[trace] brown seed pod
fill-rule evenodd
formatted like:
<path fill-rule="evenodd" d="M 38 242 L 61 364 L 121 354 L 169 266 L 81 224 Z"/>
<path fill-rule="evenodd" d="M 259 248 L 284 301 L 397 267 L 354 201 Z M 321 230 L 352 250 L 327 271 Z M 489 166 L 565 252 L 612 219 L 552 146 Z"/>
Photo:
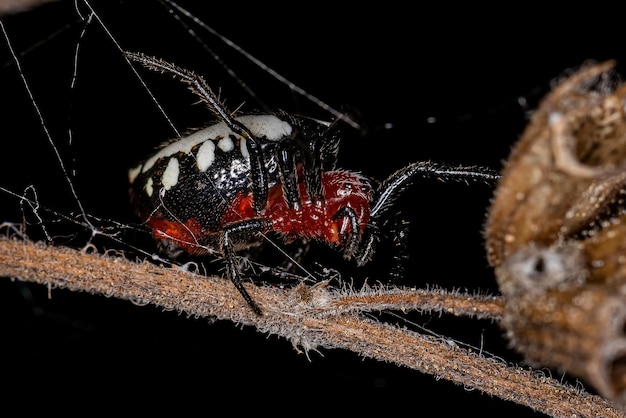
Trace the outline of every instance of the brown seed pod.
<path fill-rule="evenodd" d="M 489 261 L 494 268 L 500 289 L 507 303 L 502 324 L 513 346 L 535 364 L 561 368 L 588 381 L 603 395 L 626 405 L 626 204 L 626 118 L 625 103 L 626 87 L 622 86 L 613 69 L 614 63 L 610 61 L 585 66 L 560 82 L 542 102 L 510 155 L 488 213 L 485 235 Z"/>

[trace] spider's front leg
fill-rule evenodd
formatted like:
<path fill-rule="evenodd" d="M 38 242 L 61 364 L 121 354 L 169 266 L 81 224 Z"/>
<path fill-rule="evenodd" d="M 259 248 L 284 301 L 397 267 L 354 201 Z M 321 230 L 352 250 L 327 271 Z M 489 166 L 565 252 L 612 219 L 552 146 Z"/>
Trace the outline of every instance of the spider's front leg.
<path fill-rule="evenodd" d="M 139 53 L 125 52 L 125 56 L 129 59 L 138 62 L 147 68 L 155 71 L 168 73 L 187 84 L 192 92 L 208 105 L 209 109 L 225 123 L 231 131 L 240 136 L 245 138 L 250 160 L 250 174 L 252 181 L 253 204 L 256 211 L 262 213 L 267 202 L 268 184 L 268 177 L 265 162 L 266 162 L 259 139 L 245 126 L 234 118 L 223 103 L 218 98 L 203 78 L 191 71 L 164 60 Z"/>
<path fill-rule="evenodd" d="M 354 258 L 359 266 L 363 266 L 370 261 L 374 253 L 381 234 L 380 228 L 391 225 L 394 235 L 394 246 L 399 249 L 406 245 L 407 226 L 401 221 L 395 224 L 388 222 L 399 213 L 394 207 L 397 201 L 418 176 L 424 179 L 435 179 L 443 181 L 450 181 L 477 182 L 491 184 L 497 182 L 500 177 L 499 173 L 487 168 L 475 166 L 453 166 L 426 161 L 419 161 L 410 164 L 396 171 L 379 184 L 369 204 L 369 220 L 360 237 L 358 243 L 347 247 L 345 254 L 347 258 Z M 350 212 L 342 211 L 340 215 L 350 217 Z M 399 260 L 406 259 L 406 255 L 400 253 Z M 354 238 L 347 242 L 356 242 Z"/>

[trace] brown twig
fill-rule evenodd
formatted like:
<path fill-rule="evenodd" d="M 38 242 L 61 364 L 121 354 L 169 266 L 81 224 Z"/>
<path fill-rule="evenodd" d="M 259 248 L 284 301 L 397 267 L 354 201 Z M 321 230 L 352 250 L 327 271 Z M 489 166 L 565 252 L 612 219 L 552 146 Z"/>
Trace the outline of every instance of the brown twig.
<path fill-rule="evenodd" d="M 502 360 L 467 350 L 446 339 L 424 335 L 361 317 L 355 304 L 364 309 L 385 309 L 393 307 L 394 299 L 406 309 L 449 311 L 458 314 L 497 316 L 502 307 L 499 298 L 471 296 L 441 291 L 372 289 L 357 293 L 329 291 L 325 286 L 301 286 L 288 290 L 266 287 L 249 286 L 248 290 L 264 309 L 264 316 L 254 315 L 231 284 L 221 278 L 199 276 L 181 270 L 161 267 L 145 262 L 133 262 L 117 255 L 104 255 L 10 239 L 0 239 L 0 276 L 128 300 L 141 304 L 150 304 L 169 310 L 184 312 L 192 316 L 217 318 L 255 327 L 261 332 L 274 334 L 289 339 L 298 349 L 313 350 L 318 347 L 343 348 L 364 356 L 401 365 L 507 400 L 556 417 L 587 416 L 623 417 L 624 413 L 608 401 L 530 370 L 507 364 Z M 390 298 L 383 304 L 385 295 Z"/>
<path fill-rule="evenodd" d="M 485 295 L 470 295 L 459 292 L 452 292 L 442 289 L 407 289 L 389 288 L 365 292 L 361 291 L 355 294 L 341 295 L 328 304 L 328 308 L 332 308 L 334 314 L 356 311 L 375 311 L 390 310 L 413 311 L 417 310 L 424 313 L 444 313 L 457 316 L 473 317 L 479 319 L 499 320 L 503 312 L 503 302 L 500 297 Z"/>

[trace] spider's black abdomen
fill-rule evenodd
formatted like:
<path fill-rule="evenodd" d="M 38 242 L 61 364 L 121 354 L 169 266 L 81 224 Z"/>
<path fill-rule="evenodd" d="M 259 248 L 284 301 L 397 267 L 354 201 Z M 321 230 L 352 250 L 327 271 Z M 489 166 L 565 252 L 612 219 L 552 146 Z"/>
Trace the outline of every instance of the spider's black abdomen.
<path fill-rule="evenodd" d="M 245 139 L 234 133 L 223 123 L 217 123 L 164 146 L 151 157 L 129 172 L 132 199 L 135 209 L 144 220 L 157 212 L 166 219 L 184 222 L 194 217 L 207 231 L 218 231 L 222 216 L 234 197 L 241 192 L 247 193 L 251 191 L 250 164 L 249 155 Z M 268 155 L 265 164 L 268 176 L 268 184 L 272 186 L 279 182 L 278 168 L 273 158 L 274 147 L 291 134 L 291 125 L 272 115 L 241 116 L 238 120 L 260 138 L 264 152 Z"/>

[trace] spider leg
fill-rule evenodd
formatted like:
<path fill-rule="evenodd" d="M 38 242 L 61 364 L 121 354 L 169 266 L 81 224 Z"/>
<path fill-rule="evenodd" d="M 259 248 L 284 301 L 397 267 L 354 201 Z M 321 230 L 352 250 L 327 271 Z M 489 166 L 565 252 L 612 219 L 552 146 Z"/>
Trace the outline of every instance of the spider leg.
<path fill-rule="evenodd" d="M 164 60 L 138 53 L 125 52 L 126 57 L 141 64 L 151 70 L 170 74 L 189 86 L 190 90 L 209 106 L 210 110 L 214 113 L 235 133 L 246 139 L 246 143 L 250 156 L 250 173 L 252 180 L 252 191 L 254 208 L 258 212 L 262 213 L 267 201 L 268 187 L 268 180 L 264 157 L 260 142 L 244 125 L 232 117 L 227 109 L 202 77 L 189 70 L 177 66 Z"/>
<path fill-rule="evenodd" d="M 295 158 L 295 154 L 292 141 L 282 141 L 277 148 L 274 154 L 278 167 L 284 197 L 289 208 L 299 210 L 302 206 L 298 188 L 297 167 Z"/>
<path fill-rule="evenodd" d="M 322 173 L 326 171 L 330 171 L 336 168 L 338 160 L 339 145 L 341 137 L 338 131 L 341 127 L 344 120 L 340 119 L 335 119 L 324 131 L 312 136 L 305 144 L 305 158 L 303 158 L 305 166 L 305 182 L 308 195 L 313 202 L 324 203 L 324 195 L 322 179 Z"/>
<path fill-rule="evenodd" d="M 435 179 L 447 181 L 483 182 L 489 184 L 494 184 L 499 180 L 500 174 L 487 168 L 475 166 L 453 166 L 426 161 L 418 161 L 398 170 L 392 174 L 380 184 L 375 193 L 371 203 L 370 219 L 366 229 L 363 234 L 358 248 L 354 251 L 353 256 L 359 266 L 365 265 L 372 257 L 379 239 L 380 230 L 378 225 L 387 225 L 391 216 L 396 215 L 396 211 L 392 210 L 396 201 L 417 177 Z M 403 229 L 403 221 L 398 221 L 398 224 L 394 225 L 394 245 L 398 250 L 397 260 L 401 261 L 406 258 L 401 252 L 406 246 L 406 229 Z"/>
<path fill-rule="evenodd" d="M 361 267 L 368 263 L 371 259 L 376 249 L 376 246 L 379 240 L 379 232 L 378 227 L 375 220 L 371 220 L 368 224 L 366 229 L 361 240 L 359 247 L 355 252 L 353 256 L 357 264 L 357 266 Z"/>
<path fill-rule="evenodd" d="M 262 315 L 262 311 L 243 286 L 241 273 L 238 267 L 236 253 L 234 246 L 236 242 L 249 242 L 255 239 L 258 234 L 271 229 L 271 225 L 270 221 L 261 218 L 257 218 L 231 223 L 225 226 L 222 232 L 223 237 L 221 246 L 225 259 L 227 277 L 229 278 L 246 302 L 256 314 Z"/>
<path fill-rule="evenodd" d="M 253 203 L 255 210 L 259 213 L 263 213 L 268 197 L 268 179 L 267 170 L 265 164 L 265 158 L 259 141 L 244 125 L 233 119 L 229 118 L 224 120 L 231 130 L 246 139 L 247 148 L 249 152 L 250 166 L 250 174 L 252 182 L 252 189 Z"/>
<path fill-rule="evenodd" d="M 310 200 L 318 205 L 323 205 L 324 201 L 322 178 L 321 153 L 321 148 L 324 138 L 316 136 L 308 141 L 307 146 L 303 154 L 304 172 L 304 176 L 307 193 Z"/>
<path fill-rule="evenodd" d="M 301 159 L 303 163 L 305 184 L 307 193 L 310 200 L 320 206 L 324 204 L 324 193 L 322 179 L 322 173 L 336 168 L 338 157 L 338 153 L 340 138 L 337 132 L 340 120 L 335 120 L 322 132 L 314 134 L 300 143 L 301 151 Z"/>
<path fill-rule="evenodd" d="M 408 246 L 409 222 L 405 219 L 395 215 L 392 220 L 386 222 L 379 228 L 376 222 L 370 222 L 362 236 L 358 247 L 355 251 L 354 258 L 358 266 L 361 267 L 369 262 L 372 258 L 376 250 L 380 237 L 381 231 L 385 231 L 386 238 L 391 240 L 392 247 L 393 264 L 390 268 L 389 273 L 389 279 L 393 282 L 397 282 L 404 277 L 404 273 L 409 255 L 409 250 Z"/>
<path fill-rule="evenodd" d="M 397 217 L 392 221 L 392 225 L 389 230 L 389 236 L 392 237 L 394 252 L 393 257 L 395 262 L 391 268 L 389 275 L 391 282 L 397 282 L 404 277 L 407 261 L 409 257 L 409 250 L 408 246 L 409 240 L 408 236 L 409 232 L 409 224 L 407 220 L 399 217 Z"/>
<path fill-rule="evenodd" d="M 371 215 L 374 219 L 378 219 L 385 215 L 399 197 L 407 188 L 418 175 L 422 178 L 429 179 L 437 179 L 443 181 L 483 182 L 489 184 L 494 184 L 500 179 L 500 174 L 490 169 L 476 166 L 453 166 L 435 163 L 430 161 L 418 161 L 398 170 L 381 183 L 376 192 L 372 201 L 371 208 Z"/>
<path fill-rule="evenodd" d="M 284 196 L 286 201 L 290 208 L 298 210 L 302 205 L 302 196 L 300 196 L 298 185 L 299 181 L 299 175 L 303 175 L 308 199 L 318 205 L 324 205 L 324 196 L 322 178 L 322 173 L 335 167 L 337 156 L 337 146 L 333 142 L 338 143 L 338 137 L 328 135 L 324 132 L 305 137 L 301 134 L 302 128 L 297 120 L 286 114 L 280 115 L 289 119 L 291 124 L 295 128 L 290 139 L 281 142 L 276 149 L 274 155 L 277 162 Z"/>

